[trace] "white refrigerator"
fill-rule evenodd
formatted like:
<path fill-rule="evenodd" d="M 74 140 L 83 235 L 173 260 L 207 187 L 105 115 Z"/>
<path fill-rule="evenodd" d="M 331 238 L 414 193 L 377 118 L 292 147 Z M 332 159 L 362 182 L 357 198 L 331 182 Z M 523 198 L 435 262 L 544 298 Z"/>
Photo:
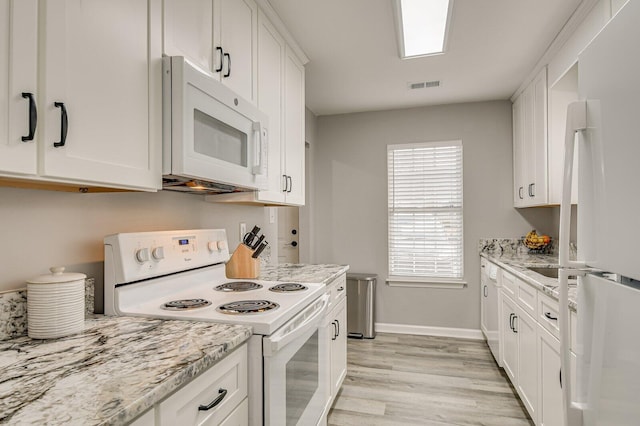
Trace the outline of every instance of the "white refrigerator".
<path fill-rule="evenodd" d="M 567 274 L 578 274 L 578 324 L 576 352 L 577 358 L 577 386 L 571 390 L 571 380 L 564 380 L 563 395 L 567 425 L 640 425 L 640 284 L 640 246 L 640 0 L 630 0 L 579 56 L 579 100 L 568 107 L 565 149 L 565 169 L 560 224 L 560 306 L 567 306 Z M 573 151 L 578 146 L 578 189 L 577 227 L 578 261 L 570 261 L 568 255 Z M 567 309 L 561 309 L 560 322 L 561 333 L 562 371 L 570 374 L 569 323 Z M 594 268 L 609 273 L 591 272 L 587 268 Z"/>

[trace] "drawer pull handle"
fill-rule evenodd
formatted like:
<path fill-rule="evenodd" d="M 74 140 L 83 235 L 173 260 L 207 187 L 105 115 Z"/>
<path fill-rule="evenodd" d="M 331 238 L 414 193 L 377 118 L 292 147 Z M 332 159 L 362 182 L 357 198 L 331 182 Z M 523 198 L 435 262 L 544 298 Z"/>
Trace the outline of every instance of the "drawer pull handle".
<path fill-rule="evenodd" d="M 206 406 L 201 404 L 198 408 L 199 411 L 207 411 L 215 407 L 221 403 L 226 396 L 227 394 L 227 390 L 225 389 L 219 389 L 219 396 Z"/>
<path fill-rule="evenodd" d="M 342 286 L 340 287 L 339 288 L 338 286 L 337 291 L 340 292 L 344 290 L 344 287 Z"/>
<path fill-rule="evenodd" d="M 553 317 L 550 312 L 545 312 L 544 315 L 547 319 L 554 321 L 557 321 L 558 319 L 557 317 Z"/>

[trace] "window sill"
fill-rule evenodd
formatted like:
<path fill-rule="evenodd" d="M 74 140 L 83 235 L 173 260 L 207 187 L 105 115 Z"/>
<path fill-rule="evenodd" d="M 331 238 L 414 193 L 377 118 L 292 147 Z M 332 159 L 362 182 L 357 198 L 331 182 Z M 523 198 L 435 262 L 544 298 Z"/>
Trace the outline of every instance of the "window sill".
<path fill-rule="evenodd" d="M 432 278 L 399 277 L 389 277 L 385 280 L 388 286 L 395 287 L 430 288 L 462 289 L 467 287 L 467 282 L 463 280 L 456 280 Z"/>

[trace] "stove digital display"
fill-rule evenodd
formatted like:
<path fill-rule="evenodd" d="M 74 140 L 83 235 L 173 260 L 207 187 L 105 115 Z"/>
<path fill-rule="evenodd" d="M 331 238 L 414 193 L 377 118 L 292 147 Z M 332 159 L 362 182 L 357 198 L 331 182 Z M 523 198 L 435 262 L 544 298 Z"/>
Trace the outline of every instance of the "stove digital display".
<path fill-rule="evenodd" d="M 187 239 L 179 239 L 178 242 L 180 246 L 187 245 L 189 244 L 189 240 Z"/>

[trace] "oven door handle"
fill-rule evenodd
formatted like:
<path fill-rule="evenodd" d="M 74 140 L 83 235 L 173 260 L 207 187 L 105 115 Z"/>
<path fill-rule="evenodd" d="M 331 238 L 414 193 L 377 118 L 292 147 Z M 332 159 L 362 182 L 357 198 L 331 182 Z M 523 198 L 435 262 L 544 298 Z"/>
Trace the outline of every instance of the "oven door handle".
<path fill-rule="evenodd" d="M 264 339 L 263 348 L 263 355 L 269 357 L 274 355 L 289 343 L 313 328 L 317 328 L 320 322 L 320 317 L 324 315 L 328 305 L 329 295 L 325 294 L 310 306 L 306 308 L 292 319 L 289 324 L 284 326 L 272 336 Z"/>

